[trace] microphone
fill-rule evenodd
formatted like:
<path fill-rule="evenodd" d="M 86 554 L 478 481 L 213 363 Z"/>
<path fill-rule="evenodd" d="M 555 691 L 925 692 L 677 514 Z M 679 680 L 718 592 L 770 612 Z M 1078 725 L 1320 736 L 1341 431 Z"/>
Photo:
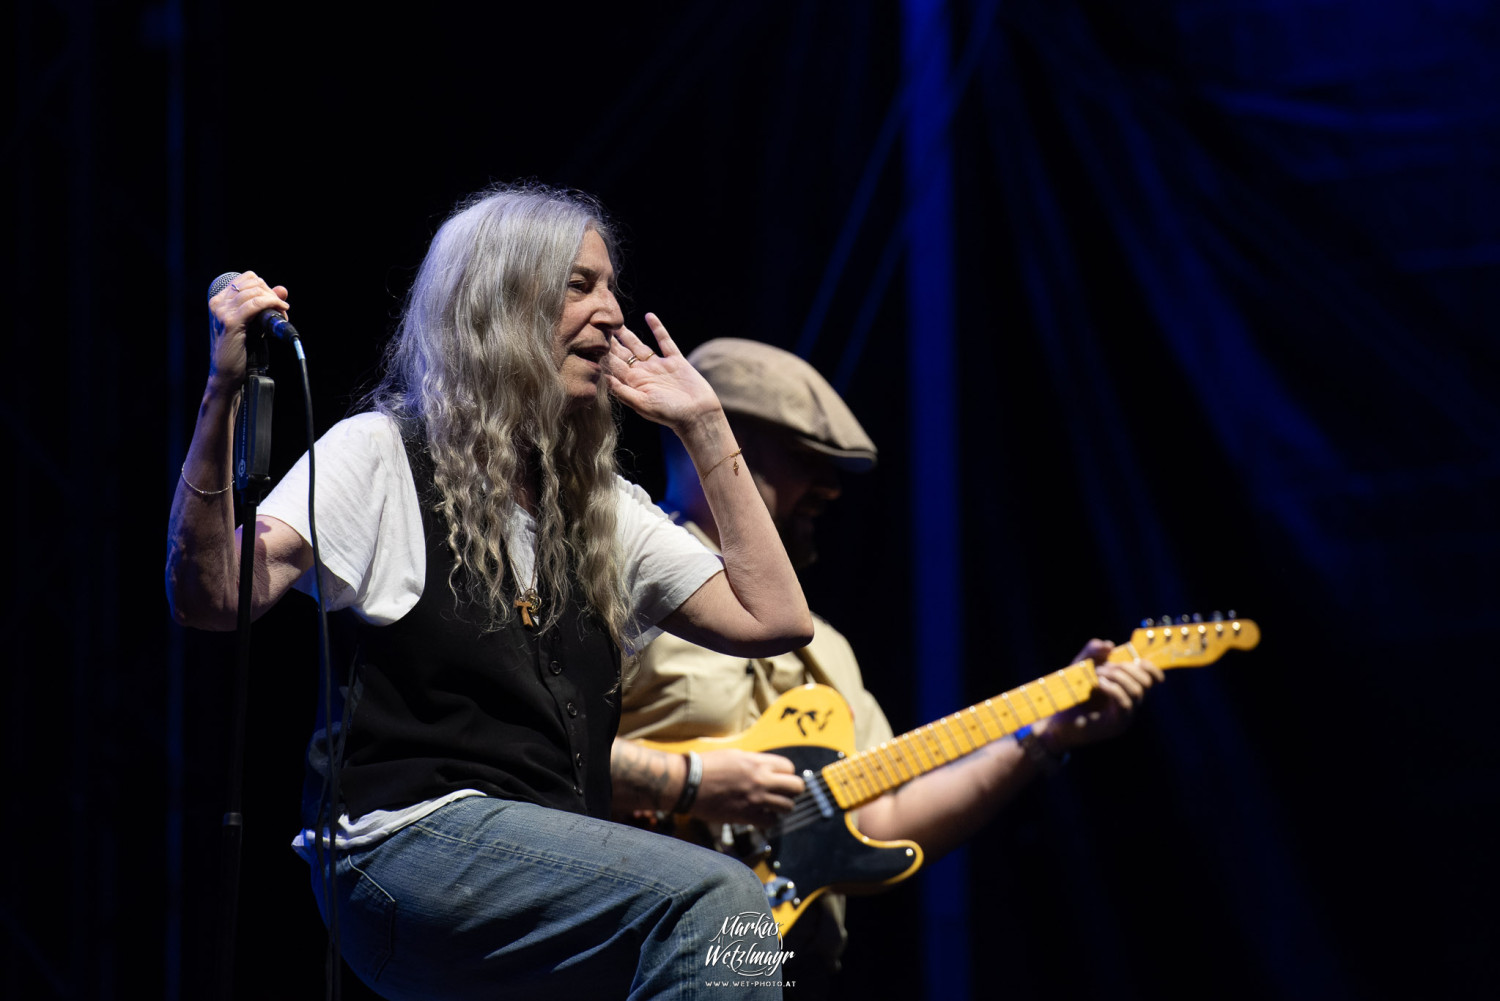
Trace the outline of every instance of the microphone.
<path fill-rule="evenodd" d="M 263 310 L 249 323 L 249 329 L 267 336 L 290 342 L 298 341 L 299 334 L 286 317 L 274 310 Z M 236 272 L 226 272 L 213 280 L 208 291 L 208 299 L 211 299 L 234 281 L 242 273 Z"/>
<path fill-rule="evenodd" d="M 268 347 L 264 335 L 290 340 L 301 358 L 301 343 L 296 331 L 287 320 L 274 310 L 263 310 L 248 324 L 246 344 L 246 373 L 241 405 L 237 410 L 233 452 L 235 481 L 243 504 L 256 505 L 263 499 L 270 486 L 269 468 L 274 382 L 268 375 Z M 208 293 L 209 300 L 228 287 L 241 273 L 226 271 L 211 282 Z"/>

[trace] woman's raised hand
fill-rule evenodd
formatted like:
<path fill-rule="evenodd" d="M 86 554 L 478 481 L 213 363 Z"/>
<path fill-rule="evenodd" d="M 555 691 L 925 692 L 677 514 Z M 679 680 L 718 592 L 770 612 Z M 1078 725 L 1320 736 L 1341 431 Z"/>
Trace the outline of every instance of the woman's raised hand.
<path fill-rule="evenodd" d="M 627 327 L 620 328 L 611 347 L 607 376 L 610 392 L 643 417 L 666 426 L 682 435 L 695 422 L 721 412 L 722 408 L 711 386 L 689 363 L 655 313 L 647 313 L 644 318 L 657 343 L 655 352 Z"/>

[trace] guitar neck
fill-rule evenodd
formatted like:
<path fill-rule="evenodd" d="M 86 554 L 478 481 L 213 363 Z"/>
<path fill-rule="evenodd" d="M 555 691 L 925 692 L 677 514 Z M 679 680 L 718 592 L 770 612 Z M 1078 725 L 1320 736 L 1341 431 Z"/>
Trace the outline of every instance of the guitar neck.
<path fill-rule="evenodd" d="M 822 774 L 839 806 L 846 811 L 858 807 L 924 774 L 974 752 L 1045 717 L 1064 711 L 1088 699 L 1098 682 L 1093 661 L 1083 660 L 1053 673 L 824 767 Z M 1250 650 L 1259 643 L 1259 627 L 1251 619 L 1232 619 L 1145 626 L 1134 631 L 1129 641 L 1112 649 L 1107 662 L 1126 662 L 1138 658 L 1164 670 L 1209 665 L 1231 649 Z"/>
<path fill-rule="evenodd" d="M 1084 660 L 899 736 L 866 751 L 858 752 L 826 767 L 821 771 L 841 810 L 852 810 L 930 771 L 962 758 L 1039 720 L 1072 707 L 1087 700 L 1098 682 L 1093 662 Z"/>

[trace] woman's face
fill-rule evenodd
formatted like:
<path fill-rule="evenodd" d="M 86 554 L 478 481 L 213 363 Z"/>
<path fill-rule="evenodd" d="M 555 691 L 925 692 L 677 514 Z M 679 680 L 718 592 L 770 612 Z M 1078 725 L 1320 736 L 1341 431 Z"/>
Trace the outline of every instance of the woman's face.
<path fill-rule="evenodd" d="M 614 273 L 606 245 L 596 230 L 590 229 L 585 233 L 578 255 L 572 265 L 562 314 L 555 332 L 554 355 L 566 394 L 575 408 L 596 400 L 606 358 L 614 334 L 623 324 L 623 315 L 613 291 Z"/>

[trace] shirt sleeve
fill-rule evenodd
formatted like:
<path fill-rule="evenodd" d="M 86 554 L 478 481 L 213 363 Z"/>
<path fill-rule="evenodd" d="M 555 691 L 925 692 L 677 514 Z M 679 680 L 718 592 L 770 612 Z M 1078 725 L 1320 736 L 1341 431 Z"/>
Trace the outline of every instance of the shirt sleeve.
<path fill-rule="evenodd" d="M 325 606 L 331 610 L 349 607 L 368 620 L 383 625 L 400 618 L 420 597 L 425 577 L 425 546 L 417 497 L 397 425 L 384 415 L 367 413 L 339 422 L 316 443 L 315 509 L 319 551 L 325 571 Z M 305 453 L 262 502 L 259 513 L 284 521 L 311 544 L 312 530 L 308 515 L 309 458 Z M 310 570 L 294 586 L 316 596 L 314 576 Z"/>
<path fill-rule="evenodd" d="M 624 638 L 629 651 L 640 650 L 659 634 L 658 624 L 723 568 L 722 558 L 709 550 L 685 529 L 670 520 L 639 486 L 617 478 L 618 507 L 617 530 L 621 544 L 624 584 L 632 606 L 632 618 L 626 625 Z"/>

